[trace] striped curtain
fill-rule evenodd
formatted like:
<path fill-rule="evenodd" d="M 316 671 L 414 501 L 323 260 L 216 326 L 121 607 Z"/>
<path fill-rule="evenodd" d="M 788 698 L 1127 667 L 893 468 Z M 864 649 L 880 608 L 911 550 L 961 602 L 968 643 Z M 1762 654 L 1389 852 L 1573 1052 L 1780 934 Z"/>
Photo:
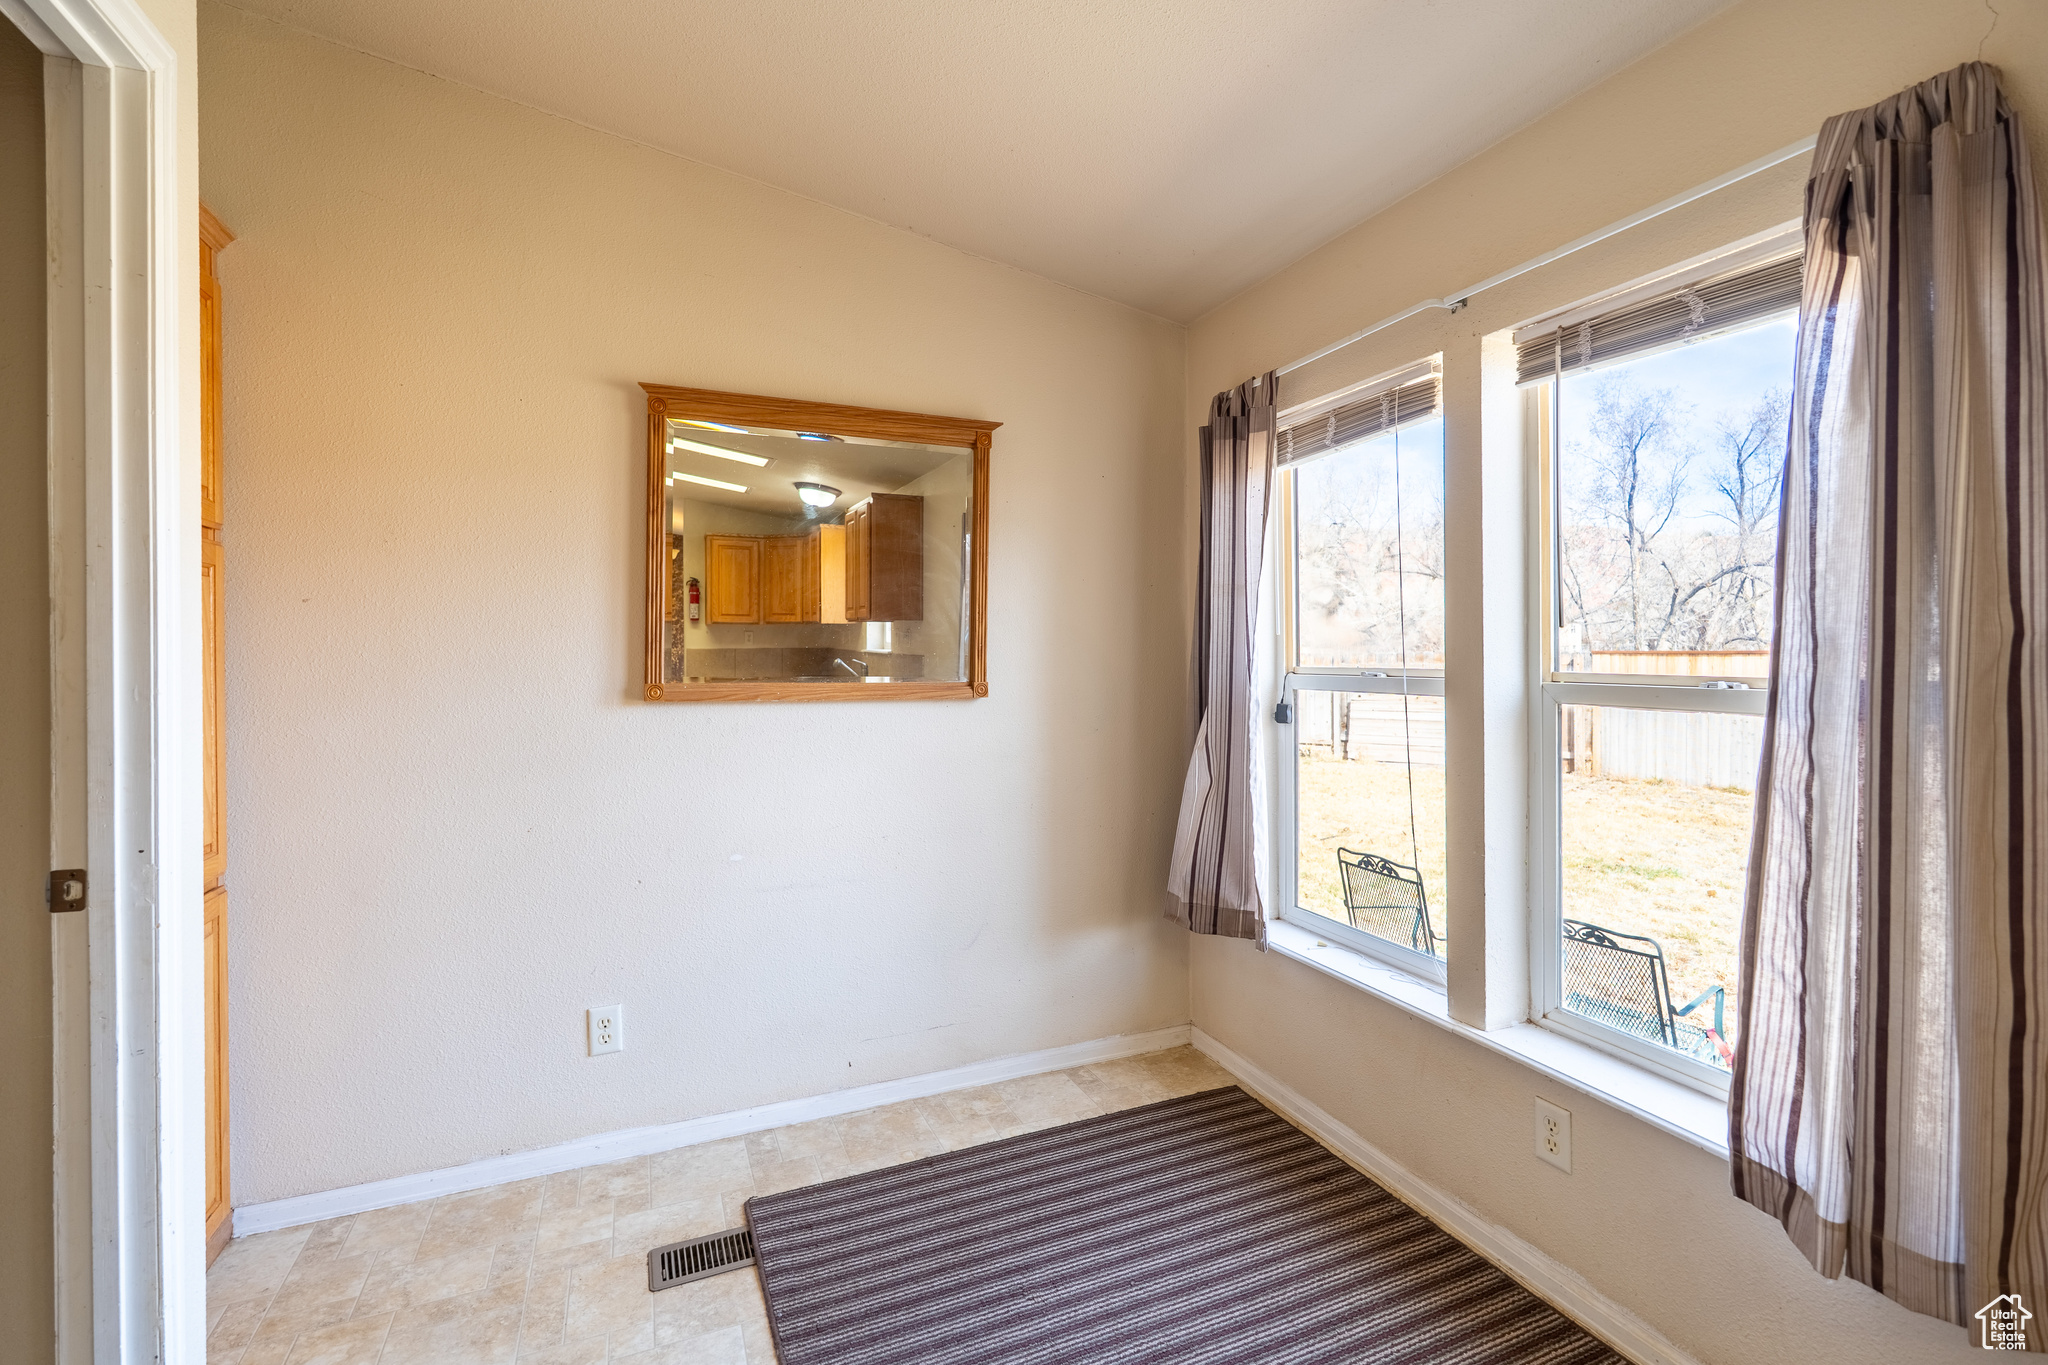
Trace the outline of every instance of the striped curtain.
<path fill-rule="evenodd" d="M 1990 67 L 1971 63 L 1822 127 L 1808 185 L 1795 399 L 1783 491 L 1776 636 L 1741 955 L 1740 1036 L 1729 1103 L 1734 1192 L 1776 1218 L 1822 1274 L 1848 1274 L 1914 1310 L 1983 1331 L 1978 1313 L 2006 1293 L 2024 1300 L 2029 1349 L 2042 1351 L 2048 1315 L 2048 752 L 2048 365 L 2042 226 L 2023 132 Z"/>
<path fill-rule="evenodd" d="M 1261 795 L 1254 690 L 1254 640 L 1274 458 L 1275 374 L 1269 373 L 1214 397 L 1209 423 L 1200 430 L 1201 512 L 1194 657 L 1197 733 L 1183 791 L 1168 882 L 1171 899 L 1168 914 L 1193 932 L 1263 940 L 1264 919 L 1258 872 Z"/>

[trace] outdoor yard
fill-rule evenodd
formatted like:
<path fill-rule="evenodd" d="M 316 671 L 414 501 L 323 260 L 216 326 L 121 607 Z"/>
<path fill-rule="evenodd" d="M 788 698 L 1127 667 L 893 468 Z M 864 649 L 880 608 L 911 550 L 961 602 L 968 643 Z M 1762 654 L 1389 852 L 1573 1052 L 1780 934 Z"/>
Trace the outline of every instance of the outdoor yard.
<path fill-rule="evenodd" d="M 1729 1027 L 1733 1030 L 1738 938 L 1753 798 L 1746 790 L 1566 774 L 1562 777 L 1563 885 L 1565 915 L 1620 931 L 1651 936 L 1662 945 L 1675 1004 L 1682 1006 L 1716 983 L 1728 989 Z M 1415 836 L 1411 847 L 1407 768 L 1399 762 L 1332 759 L 1324 746 L 1314 746 L 1298 763 L 1299 897 L 1304 907 L 1342 922 L 1345 918 L 1336 851 L 1340 846 L 1419 866 L 1434 928 L 1445 933 L 1444 768 L 1433 764 L 1414 767 Z M 1711 1024 L 1707 1006 L 1694 1019 Z"/>

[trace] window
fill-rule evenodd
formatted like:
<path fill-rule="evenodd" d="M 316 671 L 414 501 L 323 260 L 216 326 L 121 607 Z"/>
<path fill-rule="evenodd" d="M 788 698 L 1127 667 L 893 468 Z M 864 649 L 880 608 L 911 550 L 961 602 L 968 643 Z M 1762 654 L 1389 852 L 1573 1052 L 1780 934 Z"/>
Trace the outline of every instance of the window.
<path fill-rule="evenodd" d="M 1800 260 L 1781 254 L 1689 285 L 1664 287 L 1516 334 L 1541 469 L 1537 532 L 1543 617 L 1537 634 L 1532 819 L 1535 1014 L 1545 1022 L 1711 1088 L 1725 1088 L 1736 1017 L 1737 959 L 1771 635 L 1778 487 L 1785 450 Z"/>
<path fill-rule="evenodd" d="M 1293 724 L 1282 731 L 1281 824 L 1288 848 L 1280 859 L 1283 917 L 1423 976 L 1441 981 L 1446 941 L 1445 902 L 1444 534 L 1442 430 L 1435 363 L 1424 362 L 1288 416 L 1278 438 L 1285 698 Z"/>

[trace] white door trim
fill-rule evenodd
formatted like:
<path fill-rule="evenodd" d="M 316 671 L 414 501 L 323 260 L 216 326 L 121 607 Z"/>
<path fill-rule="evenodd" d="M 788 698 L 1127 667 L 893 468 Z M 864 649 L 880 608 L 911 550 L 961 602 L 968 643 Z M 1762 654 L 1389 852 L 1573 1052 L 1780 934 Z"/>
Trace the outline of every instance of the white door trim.
<path fill-rule="evenodd" d="M 50 266 L 47 302 L 53 687 L 52 865 L 88 869 L 88 908 L 81 917 L 53 916 L 54 1108 L 58 1358 L 65 1365 L 198 1364 L 204 1351 L 204 1230 L 200 703 L 196 457 L 182 442 L 183 252 L 189 237 L 178 203 L 176 53 L 132 0 L 0 0 L 2 13 L 44 51 Z"/>

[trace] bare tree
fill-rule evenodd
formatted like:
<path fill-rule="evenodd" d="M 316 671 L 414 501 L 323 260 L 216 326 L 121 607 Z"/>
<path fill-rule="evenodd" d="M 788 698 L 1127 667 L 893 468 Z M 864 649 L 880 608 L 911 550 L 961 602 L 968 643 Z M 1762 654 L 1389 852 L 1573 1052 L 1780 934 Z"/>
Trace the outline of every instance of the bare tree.
<path fill-rule="evenodd" d="M 1559 593 L 1564 623 L 1582 628 L 1584 649 L 1714 650 L 1755 647 L 1765 642 L 1787 396 L 1772 390 L 1746 412 L 1716 421 L 1704 456 L 1693 444 L 1691 411 L 1669 390 L 1648 390 L 1615 375 L 1597 383 L 1589 426 L 1593 440 L 1566 451 L 1566 474 L 1576 493 L 1575 518 L 1560 529 Z"/>
<path fill-rule="evenodd" d="M 1771 590 L 1770 571 L 1775 552 L 1777 513 L 1788 436 L 1789 392 L 1781 388 L 1767 391 L 1747 413 L 1735 418 L 1723 417 L 1718 424 L 1712 482 L 1721 502 L 1714 515 L 1727 522 L 1734 535 L 1730 558 L 1735 566 L 1735 580 L 1729 587 L 1729 621 L 1724 632 L 1730 644 L 1762 645 L 1767 639 L 1766 607 Z"/>
<path fill-rule="evenodd" d="M 1584 467 L 1591 477 L 1581 505 L 1586 514 L 1617 532 L 1622 545 L 1621 571 L 1630 649 L 1660 648 L 1674 603 L 1676 584 L 1658 542 L 1676 514 L 1687 487 L 1687 472 L 1694 453 L 1683 432 L 1689 410 L 1670 389 L 1644 389 L 1609 376 L 1596 384 L 1594 409 L 1589 422 L 1594 447 L 1584 455 Z"/>
<path fill-rule="evenodd" d="M 1442 654 L 1443 513 L 1440 496 L 1414 497 L 1398 508 L 1390 469 L 1376 465 L 1354 465 L 1333 460 L 1298 483 L 1299 610 L 1315 646 L 1353 657 L 1425 659 Z"/>

